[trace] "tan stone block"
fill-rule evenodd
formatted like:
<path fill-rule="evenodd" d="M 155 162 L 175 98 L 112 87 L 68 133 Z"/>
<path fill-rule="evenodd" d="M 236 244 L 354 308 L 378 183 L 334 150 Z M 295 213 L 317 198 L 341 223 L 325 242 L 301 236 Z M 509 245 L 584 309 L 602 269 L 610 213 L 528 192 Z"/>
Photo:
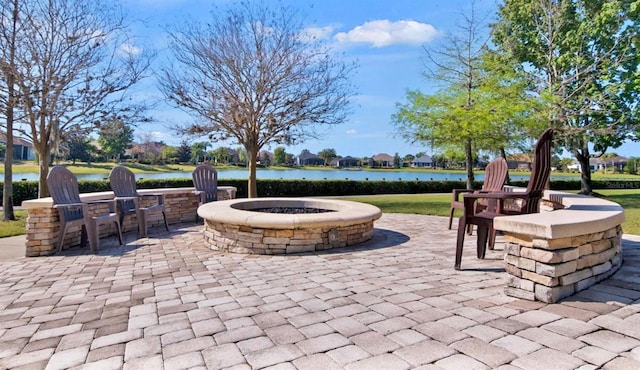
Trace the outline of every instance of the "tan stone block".
<path fill-rule="evenodd" d="M 289 238 L 285 238 L 267 237 L 265 236 L 262 241 L 265 244 L 284 244 L 288 243 L 290 239 Z"/>
<path fill-rule="evenodd" d="M 272 250 L 270 249 L 277 250 L 286 250 L 287 245 L 285 244 L 267 244 L 265 245 L 266 249 Z"/>
<path fill-rule="evenodd" d="M 549 250 L 536 249 L 532 248 L 521 248 L 520 255 L 523 257 L 538 261 L 538 262 L 551 263 L 557 263 L 564 262 L 577 259 L 579 256 L 579 250 L 576 248 L 572 248 L 549 251 Z"/>
<path fill-rule="evenodd" d="M 530 280 L 523 279 L 513 276 L 509 276 L 507 279 L 507 284 L 508 286 L 524 290 L 533 292 L 534 290 L 534 282 Z"/>
<path fill-rule="evenodd" d="M 510 264 L 506 263 L 505 265 L 505 269 L 507 273 L 516 277 L 521 277 L 522 275 L 522 271 L 517 266 Z"/>
<path fill-rule="evenodd" d="M 622 229 L 618 226 L 610 229 L 604 232 L 603 239 L 607 239 L 612 238 L 618 236 L 619 232 L 619 228 Z"/>
<path fill-rule="evenodd" d="M 557 302 L 563 298 L 567 297 L 575 293 L 575 289 L 573 285 L 566 286 L 562 286 L 550 287 L 538 284 L 536 284 L 535 289 L 535 298 L 540 301 L 547 303 L 553 303 Z"/>
<path fill-rule="evenodd" d="M 588 234 L 589 240 L 588 240 L 589 242 L 594 241 L 600 240 L 604 238 L 603 237 L 605 233 L 603 232 L 596 232 L 598 233 Z"/>
<path fill-rule="evenodd" d="M 520 256 L 520 250 L 521 246 L 519 244 L 511 242 L 505 242 L 504 245 L 504 250 L 507 254 L 515 256 Z"/>
<path fill-rule="evenodd" d="M 533 260 L 515 256 L 509 255 L 505 255 L 504 260 L 508 263 L 517 266 L 518 268 L 527 270 L 531 271 L 535 271 L 535 261 Z"/>
<path fill-rule="evenodd" d="M 542 284 L 548 286 L 555 286 L 559 284 L 559 282 L 558 278 L 554 277 L 550 277 L 537 274 L 529 271 L 523 270 L 522 273 L 522 277 L 523 279 L 527 279 L 535 282 L 535 283 Z"/>
<path fill-rule="evenodd" d="M 593 253 L 593 249 L 590 243 L 586 243 L 579 246 L 578 245 L 579 255 L 582 256 L 588 255 Z"/>
<path fill-rule="evenodd" d="M 598 240 L 594 241 L 591 243 L 593 251 L 594 254 L 599 253 L 608 249 L 612 247 L 611 241 L 608 239 L 601 239 L 603 240 Z"/>
<path fill-rule="evenodd" d="M 568 262 L 556 264 L 545 264 L 540 262 L 536 263 L 536 273 L 545 276 L 554 277 L 558 277 L 572 273 L 577 270 L 577 260 L 573 260 Z"/>
<path fill-rule="evenodd" d="M 288 244 L 292 246 L 302 246 L 312 244 L 322 244 L 322 239 L 320 238 L 315 238 L 313 239 L 291 239 Z"/>
<path fill-rule="evenodd" d="M 582 237 L 565 237 L 567 238 L 549 239 L 534 239 L 532 244 L 533 248 L 548 250 L 555 250 L 562 249 L 573 248 L 578 245 L 584 244 L 587 241 L 581 242 L 578 240 Z"/>
<path fill-rule="evenodd" d="M 574 284 L 573 284 L 575 288 L 576 292 L 581 291 L 590 287 L 596 284 L 597 282 L 597 278 L 593 276 L 579 281 Z"/>
<path fill-rule="evenodd" d="M 581 280 L 583 280 L 593 276 L 593 271 L 589 268 L 584 268 L 586 269 L 579 270 L 573 273 L 563 276 L 559 277 L 560 286 L 561 285 L 568 285 L 573 284 Z"/>
<path fill-rule="evenodd" d="M 528 235 L 511 233 L 506 233 L 504 236 L 504 241 L 508 243 L 513 243 L 517 244 L 521 246 L 530 247 L 532 246 L 532 237 Z"/>
<path fill-rule="evenodd" d="M 612 263 L 609 261 L 608 261 L 602 264 L 596 265 L 591 268 L 593 273 L 593 275 L 598 275 L 606 272 L 612 269 Z"/>
<path fill-rule="evenodd" d="M 535 293 L 533 292 L 522 290 L 517 288 L 509 287 L 505 287 L 504 289 L 504 293 L 508 296 L 527 300 L 534 301 L 535 299 Z"/>
<path fill-rule="evenodd" d="M 242 240 L 253 243 L 261 243 L 262 241 L 263 236 L 262 235 L 258 233 L 244 232 L 238 232 L 237 237 L 234 239 L 241 240 Z"/>

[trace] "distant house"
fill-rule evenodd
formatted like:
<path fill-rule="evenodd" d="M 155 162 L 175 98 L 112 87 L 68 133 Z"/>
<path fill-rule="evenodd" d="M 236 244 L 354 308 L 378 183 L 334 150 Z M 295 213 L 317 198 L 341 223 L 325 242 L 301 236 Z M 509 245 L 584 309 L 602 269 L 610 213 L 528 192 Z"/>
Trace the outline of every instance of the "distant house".
<path fill-rule="evenodd" d="M 388 154 L 384 153 L 380 153 L 372 157 L 373 165 L 373 167 L 393 167 L 394 165 L 394 157 Z"/>
<path fill-rule="evenodd" d="M 311 166 L 316 165 L 320 166 L 325 164 L 325 163 L 324 159 L 320 157 L 315 154 L 307 152 L 304 152 L 299 155 L 295 157 L 295 161 L 296 165 L 301 166 L 305 166 L 309 165 Z"/>
<path fill-rule="evenodd" d="M 528 171 L 532 169 L 532 160 L 529 155 L 524 153 L 519 153 L 521 154 L 516 154 L 508 155 L 507 158 L 508 170 Z"/>
<path fill-rule="evenodd" d="M 599 170 L 606 171 L 613 168 L 622 173 L 628 161 L 628 157 L 617 156 L 613 158 L 590 158 L 589 161 L 590 171 L 597 171 Z M 566 165 L 568 170 L 573 170 L 581 172 L 580 164 L 576 161 L 573 161 L 570 165 Z"/>
<path fill-rule="evenodd" d="M 361 161 L 358 159 L 350 156 L 346 156 L 335 160 L 335 166 L 341 168 L 357 167 L 360 166 Z"/>
<path fill-rule="evenodd" d="M 628 161 L 628 158 L 621 156 L 617 156 L 612 158 L 590 158 L 590 161 L 589 161 L 592 172 L 593 171 L 601 170 L 606 171 L 613 168 L 622 173 Z"/>
<path fill-rule="evenodd" d="M 411 161 L 411 167 L 418 168 L 433 168 L 433 162 L 432 157 L 428 155 L 424 155 Z"/>
<path fill-rule="evenodd" d="M 17 137 L 13 137 L 13 160 L 35 160 L 36 156 L 34 151 L 33 144 L 28 140 L 23 138 Z M 0 133 L 0 143 L 5 144 L 7 143 L 5 134 Z"/>

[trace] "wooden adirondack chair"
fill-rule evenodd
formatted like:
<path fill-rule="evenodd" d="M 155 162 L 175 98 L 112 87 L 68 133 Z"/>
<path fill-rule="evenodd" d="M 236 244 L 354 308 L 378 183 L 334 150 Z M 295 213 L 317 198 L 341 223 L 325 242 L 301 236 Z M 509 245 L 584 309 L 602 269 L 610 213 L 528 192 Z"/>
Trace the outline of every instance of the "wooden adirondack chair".
<path fill-rule="evenodd" d="M 119 211 L 120 223 L 123 224 L 124 217 L 128 214 L 136 214 L 138 225 L 138 233 L 139 237 L 147 237 L 147 226 L 148 215 L 152 213 L 161 212 L 163 216 L 166 229 L 169 230 L 164 203 L 164 194 L 155 193 L 153 194 L 139 194 L 136 188 L 135 175 L 128 168 L 121 166 L 115 166 L 109 174 L 110 185 L 116 197 L 115 198 L 119 205 Z M 156 204 L 148 207 L 141 207 L 140 200 L 145 197 L 156 198 Z"/>
<path fill-rule="evenodd" d="M 449 229 L 452 229 L 452 222 L 455 210 L 458 209 L 464 209 L 464 203 L 460 196 L 463 194 L 477 192 L 483 193 L 503 190 L 503 188 L 508 176 L 508 166 L 506 160 L 500 157 L 493 160 L 485 169 L 485 177 L 481 190 L 461 189 L 453 189 L 453 197 L 450 208 Z M 476 203 L 478 207 L 477 212 L 483 206 L 482 202 Z M 472 227 L 468 227 L 468 232 L 470 233 Z"/>
<path fill-rule="evenodd" d="M 195 189 L 194 193 L 198 196 L 198 207 L 209 202 L 217 201 L 217 172 L 214 167 L 208 164 L 201 164 L 196 167 L 192 173 L 192 178 Z M 196 221 L 199 219 L 196 211 Z"/>
<path fill-rule="evenodd" d="M 509 192 L 473 193 L 463 195 L 464 207 L 464 215 L 460 217 L 457 235 L 456 254 L 454 268 L 459 271 L 465 234 L 466 225 L 477 225 L 477 257 L 484 259 L 488 237 L 492 232 L 494 218 L 507 215 L 511 215 L 535 213 L 539 211 L 539 203 L 543 195 L 544 189 L 549 179 L 551 167 L 551 150 L 553 130 L 548 128 L 538 140 L 535 147 L 533 167 L 528 185 L 524 192 L 513 191 Z M 488 207 L 478 212 L 476 210 L 476 203 L 481 199 L 488 201 Z"/>
<path fill-rule="evenodd" d="M 116 227 L 120 245 L 124 244 L 121 231 L 121 224 L 115 209 L 115 200 L 93 201 L 89 203 L 84 202 L 80 199 L 77 178 L 66 167 L 60 166 L 54 166 L 49 173 L 47 177 L 47 185 L 54 202 L 53 208 L 58 210 L 60 219 L 60 228 L 58 242 L 57 252 L 62 251 L 64 238 L 70 227 L 77 226 L 81 226 L 81 245 L 84 246 L 88 237 L 91 252 L 96 253 L 99 249 L 99 230 L 100 226 L 105 224 L 114 223 Z M 92 216 L 89 211 L 89 204 L 104 203 L 109 204 L 109 213 L 101 215 Z"/>

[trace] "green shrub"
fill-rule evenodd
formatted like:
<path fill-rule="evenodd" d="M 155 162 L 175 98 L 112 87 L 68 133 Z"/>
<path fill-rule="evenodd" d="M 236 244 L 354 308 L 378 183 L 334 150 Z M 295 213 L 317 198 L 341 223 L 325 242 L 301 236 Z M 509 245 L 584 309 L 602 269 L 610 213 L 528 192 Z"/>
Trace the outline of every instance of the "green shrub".
<path fill-rule="evenodd" d="M 353 195 L 440 193 L 450 193 L 452 189 L 465 187 L 465 181 L 366 181 L 344 180 L 294 180 L 266 179 L 257 181 L 258 193 L 260 197 L 332 196 Z M 137 189 L 170 188 L 193 187 L 191 178 L 156 179 L 143 179 L 137 181 Z M 25 200 L 37 198 L 37 181 L 18 181 L 13 183 L 14 191 L 14 205 L 19 205 Z M 593 182 L 593 189 L 640 189 L 640 181 L 619 181 L 599 180 Z M 111 191 L 108 180 L 81 180 L 79 186 L 81 193 Z M 247 179 L 220 179 L 219 186 L 232 186 L 237 188 L 237 198 L 246 198 L 248 194 Z M 555 190 L 580 190 L 580 180 L 553 180 L 550 187 Z M 527 187 L 527 181 L 511 181 L 510 185 L 522 187 Z M 480 188 L 483 182 L 476 182 L 475 187 Z M 2 188 L 0 183 L 0 203 L 2 199 Z"/>

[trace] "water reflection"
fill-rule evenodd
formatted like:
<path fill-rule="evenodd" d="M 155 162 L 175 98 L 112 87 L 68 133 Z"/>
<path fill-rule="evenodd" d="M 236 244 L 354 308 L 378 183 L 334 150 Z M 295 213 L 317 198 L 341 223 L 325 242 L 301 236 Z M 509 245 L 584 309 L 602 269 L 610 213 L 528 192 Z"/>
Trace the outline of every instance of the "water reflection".
<path fill-rule="evenodd" d="M 399 181 L 403 179 L 407 181 L 465 181 L 465 175 L 460 173 L 438 172 L 386 171 L 374 171 L 362 170 L 356 171 L 338 170 L 309 170 L 295 169 L 283 170 L 257 169 L 257 179 L 285 179 L 334 180 L 379 181 Z M 163 172 L 161 173 L 136 173 L 136 179 L 144 179 L 191 178 L 191 172 Z M 219 170 L 218 179 L 248 179 L 248 170 Z M 13 173 L 13 181 L 28 180 L 38 180 L 38 175 L 34 173 Z M 100 180 L 107 179 L 108 174 L 87 174 L 77 175 L 79 180 Z M 529 175 L 510 175 L 511 180 L 529 180 Z M 474 178 L 479 181 L 483 181 L 483 174 L 477 173 Z"/>

